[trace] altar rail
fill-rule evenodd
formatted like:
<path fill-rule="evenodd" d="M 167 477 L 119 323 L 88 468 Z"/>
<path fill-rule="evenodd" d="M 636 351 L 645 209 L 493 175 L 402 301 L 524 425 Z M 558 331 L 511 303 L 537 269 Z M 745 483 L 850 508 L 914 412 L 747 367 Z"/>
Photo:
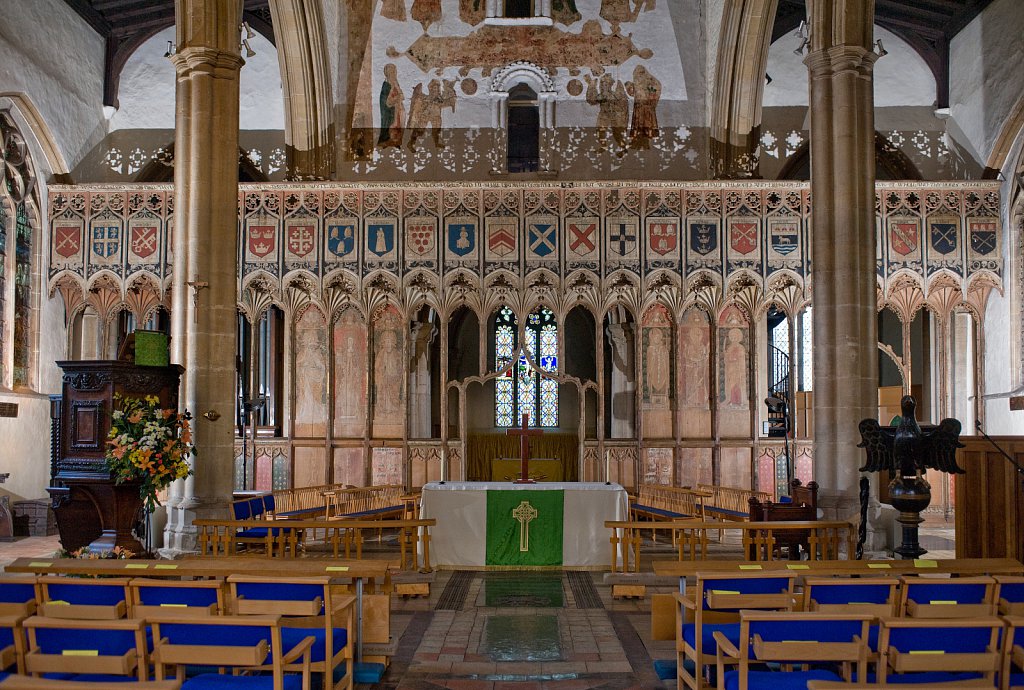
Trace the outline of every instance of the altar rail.
<path fill-rule="evenodd" d="M 363 559 L 364 531 L 379 532 L 384 529 L 399 529 L 400 570 L 416 570 L 422 557 L 422 571 L 430 571 L 429 528 L 436 526 L 436 519 L 394 520 L 231 520 L 197 519 L 193 523 L 199 530 L 198 541 L 202 555 L 233 556 L 237 554 L 239 544 L 262 545 L 269 557 L 295 558 L 303 549 L 307 536 L 315 540 L 322 531 L 324 543 L 330 544 L 333 557 Z M 259 536 L 246 537 L 246 533 Z"/>
<path fill-rule="evenodd" d="M 635 502 L 631 502 L 630 509 L 631 516 L 635 519 L 642 517 L 660 521 L 687 518 L 702 520 L 706 520 L 704 501 L 710 496 L 709 492 L 670 486 L 647 484 L 641 484 Z"/>
<path fill-rule="evenodd" d="M 639 572 L 640 554 L 644 531 L 668 531 L 677 549 L 678 561 L 704 561 L 708 555 L 708 545 L 719 541 L 708 537 L 708 532 L 737 531 L 741 533 L 742 558 L 762 562 L 778 560 L 777 546 L 782 544 L 782 533 L 799 533 L 811 560 L 836 560 L 855 552 L 857 537 L 856 524 L 844 521 L 805 521 L 724 523 L 716 521 L 699 521 L 689 520 L 668 522 L 605 521 L 605 527 L 611 529 L 611 572 Z"/>
<path fill-rule="evenodd" d="M 402 485 L 381 485 L 365 487 L 352 487 L 342 483 L 280 490 L 272 492 L 273 502 L 273 517 L 307 519 L 355 514 L 359 517 L 366 513 L 383 511 L 401 515 L 404 511 L 402 496 L 404 492 Z"/>

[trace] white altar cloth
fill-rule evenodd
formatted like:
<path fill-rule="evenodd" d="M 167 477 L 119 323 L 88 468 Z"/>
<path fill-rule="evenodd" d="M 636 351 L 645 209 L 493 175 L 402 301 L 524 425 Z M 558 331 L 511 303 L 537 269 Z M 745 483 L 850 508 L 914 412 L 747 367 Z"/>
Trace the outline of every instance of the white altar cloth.
<path fill-rule="evenodd" d="M 617 484 L 571 482 L 559 483 L 515 484 L 508 482 L 431 482 L 422 487 L 420 518 L 435 518 L 438 524 L 430 529 L 430 562 L 444 568 L 480 567 L 486 563 L 487 490 L 539 491 L 564 490 L 563 546 L 563 566 L 610 567 L 611 549 L 608 530 L 604 525 L 605 520 L 628 520 L 628 498 L 625 489 Z"/>

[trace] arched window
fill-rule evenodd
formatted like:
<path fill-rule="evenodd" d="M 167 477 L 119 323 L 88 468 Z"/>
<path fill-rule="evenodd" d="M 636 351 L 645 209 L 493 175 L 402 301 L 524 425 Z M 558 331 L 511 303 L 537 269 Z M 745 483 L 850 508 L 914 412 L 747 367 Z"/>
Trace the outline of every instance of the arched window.
<path fill-rule="evenodd" d="M 236 388 L 237 397 L 236 424 L 242 426 L 243 406 L 245 401 L 258 401 L 251 418 L 245 420 L 250 424 L 255 423 L 259 435 L 280 436 L 282 431 L 281 413 L 282 409 L 283 373 L 284 316 L 278 307 L 271 307 L 262 314 L 255 325 L 250 323 L 244 314 L 238 312 L 238 345 L 237 356 L 240 367 L 238 374 L 241 386 Z"/>
<path fill-rule="evenodd" d="M 558 427 L 558 381 L 543 376 L 531 365 L 531 360 L 539 365 L 541 370 L 548 373 L 556 373 L 558 369 L 558 330 L 554 315 L 550 310 L 543 308 L 529 315 L 524 334 L 526 342 L 522 348 L 518 342 L 517 320 L 511 309 L 504 306 L 495 319 L 495 370 L 506 372 L 496 380 L 495 397 L 495 427 L 511 427 L 519 424 L 523 414 L 529 415 L 529 426 Z M 513 359 L 518 351 L 518 358 L 513 364 Z"/>
<path fill-rule="evenodd" d="M 504 16 L 507 18 L 528 18 L 534 16 L 533 0 L 505 0 L 504 5 Z"/>
<path fill-rule="evenodd" d="M 507 169 L 509 173 L 536 172 L 539 167 L 539 158 L 540 112 L 537 93 L 527 85 L 520 83 L 509 91 L 508 110 L 508 120 Z"/>

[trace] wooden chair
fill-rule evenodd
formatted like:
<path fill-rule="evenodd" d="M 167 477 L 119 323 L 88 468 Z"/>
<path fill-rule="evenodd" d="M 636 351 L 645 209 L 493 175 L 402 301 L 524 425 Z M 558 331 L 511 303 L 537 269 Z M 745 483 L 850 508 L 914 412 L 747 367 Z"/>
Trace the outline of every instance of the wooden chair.
<path fill-rule="evenodd" d="M 864 579 L 846 578 L 808 577 L 804 579 L 803 610 L 811 612 L 836 613 L 861 613 L 875 618 L 885 616 L 892 617 L 897 615 L 900 601 L 898 593 L 898 586 L 900 582 L 897 578 L 868 578 Z"/>
<path fill-rule="evenodd" d="M 994 596 L 997 606 L 997 612 L 1001 615 L 1024 616 L 1024 576 L 994 576 L 998 588 Z"/>
<path fill-rule="evenodd" d="M 909 686 L 905 684 L 852 683 L 829 681 L 809 681 L 807 685 L 807 690 L 906 690 Z M 947 684 L 933 684 L 924 683 L 909 685 L 913 690 L 948 690 L 951 686 Z M 958 682 L 955 687 L 963 688 L 993 687 L 983 679 Z"/>
<path fill-rule="evenodd" d="M 24 663 L 26 673 L 36 675 L 55 675 L 59 678 L 105 684 L 124 680 L 133 676 L 140 681 L 148 680 L 146 625 L 144 620 L 128 619 L 84 620 L 52 618 L 36 616 L 25 619 L 23 623 L 27 636 L 27 642 Z"/>
<path fill-rule="evenodd" d="M 28 616 L 36 614 L 37 601 L 36 577 L 23 577 L 7 576 L 0 578 L 0 616 L 15 615 Z"/>
<path fill-rule="evenodd" d="M 313 672 L 323 674 L 323 688 L 351 689 L 353 684 L 354 616 L 355 596 L 333 594 L 330 577 L 274 578 L 232 574 L 227 580 L 230 591 L 230 610 L 237 615 L 257 615 L 272 614 L 281 616 L 281 635 L 286 648 L 307 636 L 313 636 L 315 641 L 311 653 L 311 667 Z M 297 670 L 292 666 L 286 666 L 286 670 Z"/>
<path fill-rule="evenodd" d="M 221 615 L 226 611 L 225 598 L 225 587 L 222 582 L 210 580 L 200 581 L 189 581 L 136 578 L 128 582 L 130 615 L 135 618 L 145 618 L 152 615 L 167 617 L 189 617 L 213 615 Z"/>
<path fill-rule="evenodd" d="M 796 576 L 794 572 L 739 572 L 730 574 L 698 573 L 693 592 L 676 593 L 676 650 L 678 683 L 680 690 L 687 687 L 697 690 L 704 689 L 703 666 L 717 663 L 715 632 L 720 632 L 735 645 L 739 645 L 740 609 L 786 611 L 793 609 L 793 587 Z M 690 661 L 694 669 L 692 673 L 686 669 L 685 661 Z"/>
<path fill-rule="evenodd" d="M 64 680 L 12 675 L 0 682 L 0 687 L 4 690 L 97 690 L 98 684 L 94 682 Z M 163 681 L 140 681 L 118 682 L 116 686 L 117 690 L 180 690 L 182 682 L 175 680 L 167 680 Z"/>
<path fill-rule="evenodd" d="M 212 616 L 187 619 L 154 616 L 148 620 L 153 630 L 154 651 L 152 655 L 157 680 L 166 680 L 169 666 L 174 668 L 173 675 L 189 690 L 222 690 L 229 688 L 260 690 L 310 690 L 310 651 L 314 641 L 312 636 L 304 638 L 296 645 L 290 648 L 283 646 L 279 616 Z M 232 670 L 236 675 L 226 675 L 222 673 L 204 673 L 185 679 L 186 665 L 208 666 Z M 302 670 L 300 675 L 285 673 L 285 667 L 295 664 Z M 256 672 L 269 669 L 270 675 L 237 675 Z"/>
<path fill-rule="evenodd" d="M 945 579 L 925 578 L 914 576 L 901 576 L 901 585 L 900 616 L 916 618 L 958 618 L 994 616 L 996 612 L 995 594 L 996 590 L 996 581 L 990 577 L 969 577 Z"/>
<path fill-rule="evenodd" d="M 0 616 L 0 672 L 7 672 L 12 670 L 24 674 L 24 661 L 25 643 L 23 623 L 26 617 L 21 615 Z"/>
<path fill-rule="evenodd" d="M 996 675 L 1001 669 L 1003 661 L 1002 637 L 1004 629 L 1003 620 L 993 617 L 935 619 L 919 618 L 884 618 L 880 620 L 879 643 L 880 660 L 878 665 L 877 682 L 884 684 L 889 678 L 895 683 L 959 683 L 964 681 L 982 679 L 988 683 L 988 687 L 995 687 Z"/>
<path fill-rule="evenodd" d="M 41 616 L 52 618 L 79 619 L 88 620 L 124 618 L 127 614 L 128 606 L 127 578 L 107 578 L 94 580 L 57 576 L 42 576 L 37 579 L 38 589 L 38 611 Z"/>
<path fill-rule="evenodd" d="M 849 614 L 742 611 L 738 644 L 728 639 L 724 632 L 716 631 L 714 637 L 717 643 L 716 665 L 719 688 L 736 687 L 740 690 L 774 690 L 781 687 L 798 687 L 812 680 L 850 680 L 855 665 L 858 678 L 866 677 L 868 656 L 867 639 L 871 616 Z M 788 670 L 791 665 L 822 664 L 842 664 L 843 677 L 823 669 Z M 785 671 L 752 670 L 751 665 L 785 664 Z M 736 671 L 726 671 L 726 663 L 738 666 Z"/>
<path fill-rule="evenodd" d="M 1004 649 L 1003 665 L 1000 676 L 1002 682 L 1001 687 L 1005 690 L 1018 690 L 1024 687 L 1024 616 L 1008 615 L 1002 618 L 1007 626 L 1007 634 Z"/>

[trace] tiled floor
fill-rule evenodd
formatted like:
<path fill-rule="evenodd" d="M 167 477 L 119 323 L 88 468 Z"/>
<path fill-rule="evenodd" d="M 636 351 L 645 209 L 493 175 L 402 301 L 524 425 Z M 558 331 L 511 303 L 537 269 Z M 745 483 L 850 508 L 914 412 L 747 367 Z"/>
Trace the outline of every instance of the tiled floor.
<path fill-rule="evenodd" d="M 674 660 L 674 642 L 652 640 L 650 615 L 652 594 L 673 592 L 674 587 L 649 587 L 645 599 L 615 600 L 601 573 L 437 571 L 429 598 L 392 599 L 391 633 L 398 642 L 397 653 L 378 687 L 388 690 L 542 690 L 624 690 L 633 688 L 649 690 L 674 688 L 674 681 L 660 681 L 654 673 L 653 659 Z M 0 566 L 18 557 L 50 557 L 59 547 L 57 536 L 0 543 Z M 931 525 L 921 530 L 921 542 L 933 559 L 954 557 L 952 528 Z M 673 558 L 671 546 L 659 544 L 659 558 Z"/>

